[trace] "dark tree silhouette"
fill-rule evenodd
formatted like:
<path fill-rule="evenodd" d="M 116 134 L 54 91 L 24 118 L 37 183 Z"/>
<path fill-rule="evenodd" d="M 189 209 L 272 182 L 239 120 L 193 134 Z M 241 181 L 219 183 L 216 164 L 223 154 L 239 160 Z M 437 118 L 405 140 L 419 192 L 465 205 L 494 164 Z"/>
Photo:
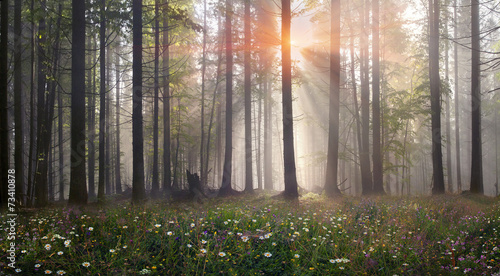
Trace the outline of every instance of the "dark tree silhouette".
<path fill-rule="evenodd" d="M 454 43 L 453 49 L 454 53 L 454 85 L 455 95 L 454 99 L 455 103 L 455 145 L 457 180 L 457 189 L 460 193 L 462 189 L 461 170 L 461 161 L 460 154 L 461 150 L 460 145 L 460 120 L 459 97 L 459 89 L 458 78 L 459 74 L 458 61 L 458 44 Z M 454 39 L 458 38 L 457 1 L 458 0 L 454 0 Z"/>
<path fill-rule="evenodd" d="M 429 68 L 431 96 L 431 118 L 432 140 L 432 152 L 433 174 L 433 183 L 432 194 L 440 194 L 445 192 L 443 169 L 442 156 L 441 129 L 441 118 L 440 87 L 439 64 L 439 15 L 440 13 L 439 0 L 429 0 L 429 6 L 430 10 L 429 15 L 430 32 L 429 45 Z"/>
<path fill-rule="evenodd" d="M 245 44 L 244 61 L 244 96 L 245 128 L 245 192 L 253 192 L 252 167 L 252 146 L 251 123 L 251 58 L 250 54 L 251 48 L 251 43 L 250 0 L 244 0 L 244 8 L 245 12 L 244 19 Z"/>
<path fill-rule="evenodd" d="M 8 81 L 8 25 L 8 0 L 3 0 L 1 3 L 1 9 L 0 14 L 1 18 L 0 27 L 0 34 L 1 38 L 0 45 L 0 116 L 0 171 L 1 175 L 0 202 L 0 207 L 3 208 L 7 206 L 8 179 L 9 161 L 9 150 L 8 127 L 8 118 L 7 111 L 8 99 L 7 95 Z"/>
<path fill-rule="evenodd" d="M 155 4 L 154 37 L 155 41 L 154 48 L 154 88 L 153 111 L 153 165 L 151 193 L 151 197 L 158 195 L 159 187 L 159 180 L 158 176 L 159 172 L 158 155 L 158 125 L 159 103 L 159 34 L 160 30 L 159 25 L 159 0 L 155 0 Z"/>
<path fill-rule="evenodd" d="M 164 9 L 163 30 L 163 55 L 162 59 L 163 71 L 163 127 L 164 134 L 163 141 L 163 187 L 164 191 L 169 191 L 171 188 L 171 146 L 170 139 L 171 141 L 170 122 L 170 92 L 169 85 L 170 81 L 169 64 L 169 37 L 168 12 L 168 0 L 165 0 L 163 5 Z"/>
<path fill-rule="evenodd" d="M 472 132 L 471 139 L 471 173 L 470 192 L 481 194 L 484 192 L 483 183 L 482 152 L 481 123 L 481 88 L 480 75 L 481 71 L 480 64 L 480 36 L 479 13 L 479 0 L 471 0 L 471 71 L 471 108 L 472 112 L 471 117 L 471 128 Z"/>
<path fill-rule="evenodd" d="M 460 96 L 458 92 L 458 43 L 453 43 L 453 61 L 455 80 L 454 78 L 455 96 L 455 150 L 457 173 L 457 188 L 458 192 L 462 191 L 462 168 L 460 157 L 460 113 L 459 98 Z M 453 20 L 454 24 L 453 31 L 453 38 L 457 39 L 458 37 L 457 0 L 453 0 Z"/>
<path fill-rule="evenodd" d="M 132 203 L 139 203 L 145 200 L 144 166 L 143 139 L 143 126 L 142 103 L 142 25 L 142 0 L 133 0 L 133 4 L 132 8 L 133 12 L 133 77 L 132 81 L 133 91 L 133 100 L 132 127 L 133 137 L 133 175 L 132 179 L 133 183 L 132 192 Z"/>
<path fill-rule="evenodd" d="M 285 190 L 283 193 L 284 196 L 290 198 L 298 198 L 298 185 L 296 175 L 296 170 L 294 152 L 293 121 L 292 98 L 291 53 L 290 26 L 291 28 L 291 13 L 290 0 L 282 0 L 282 39 L 281 43 L 282 51 L 282 95 L 283 117 L 283 135 L 284 157 L 284 176 Z"/>
<path fill-rule="evenodd" d="M 77 0 L 72 0 L 72 51 L 72 68 L 71 85 L 72 89 L 71 100 L 71 166 L 70 187 L 68 205 L 83 205 L 87 203 L 86 171 L 85 164 L 85 71 L 85 1 Z"/>
<path fill-rule="evenodd" d="M 372 93 L 373 97 L 372 98 L 373 142 L 373 192 L 377 194 L 384 194 L 383 179 L 383 170 L 381 142 L 381 123 L 380 100 L 380 55 L 379 20 L 379 0 L 372 0 Z"/>
<path fill-rule="evenodd" d="M 222 184 L 219 192 L 219 196 L 226 196 L 232 194 L 233 190 L 231 186 L 232 170 L 232 120 L 233 106 L 232 99 L 233 89 L 232 85 L 233 77 L 233 61 L 232 38 L 232 22 L 231 24 L 232 16 L 232 0 L 226 0 L 225 31 L 226 41 L 225 46 L 226 44 L 226 116 L 225 151 L 222 180 Z"/>
<path fill-rule="evenodd" d="M 329 115 L 329 127 L 328 150 L 325 181 L 325 190 L 328 196 L 332 196 L 341 194 L 337 184 L 338 163 L 339 139 L 339 111 L 340 81 L 340 10 L 341 12 L 340 0 L 331 0 L 331 23 L 330 46 L 330 92 Z"/>
<path fill-rule="evenodd" d="M 22 1 L 15 1 L 14 10 L 14 109 L 15 131 L 15 152 L 14 156 L 16 185 L 16 200 L 22 205 L 24 205 L 24 157 L 24 149 L 23 145 L 24 135 L 23 133 L 24 123 L 23 113 L 24 109 L 23 105 L 22 76 L 22 44 L 21 38 L 22 34 L 21 17 L 21 7 Z"/>
<path fill-rule="evenodd" d="M 106 155 L 105 149 L 106 141 L 105 143 L 106 130 L 105 126 L 106 122 L 106 5 L 105 7 L 106 1 L 105 0 L 101 0 L 100 21 L 99 38 L 100 36 L 100 48 L 99 52 L 100 56 L 100 96 L 99 129 L 99 164 L 98 187 L 98 201 L 103 202 L 105 198 L 105 179 Z"/>
<path fill-rule="evenodd" d="M 115 59 L 116 87 L 115 109 L 116 131 L 116 151 L 115 174 L 115 189 L 118 194 L 122 193 L 121 172 L 121 160 L 120 137 L 120 80 L 120 56 L 117 54 Z M 118 38 L 116 49 L 117 53 L 120 51 L 120 39 Z"/>
<path fill-rule="evenodd" d="M 361 93 L 361 137 L 362 141 L 360 151 L 360 160 L 362 183 L 362 195 L 370 195 L 373 191 L 372 173 L 371 175 L 369 152 L 369 132 L 370 128 L 369 121 L 369 61 L 368 63 L 369 55 L 368 47 L 369 25 L 369 1 L 366 0 L 364 6 L 361 12 L 361 28 L 362 30 L 360 48 L 361 55 L 360 59 Z"/>

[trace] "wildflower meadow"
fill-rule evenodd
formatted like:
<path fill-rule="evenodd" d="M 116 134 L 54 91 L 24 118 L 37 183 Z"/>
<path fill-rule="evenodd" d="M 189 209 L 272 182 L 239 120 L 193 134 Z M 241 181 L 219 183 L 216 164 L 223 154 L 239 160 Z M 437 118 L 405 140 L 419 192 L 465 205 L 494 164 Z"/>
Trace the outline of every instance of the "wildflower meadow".
<path fill-rule="evenodd" d="M 54 207 L 32 212 L 20 210 L 17 228 L 15 269 L 7 266 L 9 242 L 4 234 L 0 235 L 1 258 L 0 263 L 0 275 L 494 275 L 500 271 L 500 205 L 498 199 L 479 196 L 398 197 L 348 198 L 331 199 L 320 196 L 306 196 L 292 202 L 273 198 L 266 194 L 260 193 L 254 196 L 243 196 L 209 200 L 203 203 L 193 202 L 170 203 L 160 200 L 151 200 L 143 205 L 133 206 L 127 201 L 109 203 L 105 206 L 91 206 L 81 209 Z M 6 216 L 2 215 L 1 233 L 7 231 Z"/>

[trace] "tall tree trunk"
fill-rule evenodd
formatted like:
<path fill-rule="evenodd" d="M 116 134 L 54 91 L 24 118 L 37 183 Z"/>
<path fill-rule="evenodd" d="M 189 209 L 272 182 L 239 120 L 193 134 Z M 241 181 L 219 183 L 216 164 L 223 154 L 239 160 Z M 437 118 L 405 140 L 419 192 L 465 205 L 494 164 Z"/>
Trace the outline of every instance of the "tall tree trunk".
<path fill-rule="evenodd" d="M 50 134 L 47 134 L 49 128 L 45 119 L 47 113 L 45 95 L 46 97 L 46 56 L 48 51 L 44 49 L 46 42 L 46 32 L 45 34 L 46 27 L 45 18 L 43 17 L 39 20 L 38 59 L 38 80 L 37 91 L 38 97 L 37 106 L 38 104 L 37 113 L 37 147 L 34 185 L 35 199 L 35 207 L 42 207 L 46 206 L 48 200 L 47 185 L 47 152 L 44 152 L 45 148 L 44 146 L 50 138 Z M 46 1 L 41 1 L 42 10 L 45 11 Z"/>
<path fill-rule="evenodd" d="M 281 41 L 282 59 L 282 95 L 283 117 L 283 142 L 284 156 L 284 178 L 285 190 L 282 195 L 291 198 L 298 198 L 298 186 L 296 176 L 296 172 L 294 152 L 293 121 L 292 96 L 291 56 L 291 42 L 290 38 L 291 14 L 290 0 L 282 0 L 282 37 Z"/>
<path fill-rule="evenodd" d="M 77 0 L 72 0 L 72 18 L 73 22 L 72 27 L 72 74 L 71 78 L 72 82 L 71 113 L 71 168 L 70 187 L 68 205 L 83 205 L 87 203 L 86 169 L 85 166 L 85 62 L 84 58 L 85 54 L 85 1 Z"/>
<path fill-rule="evenodd" d="M 254 128 L 256 132 L 256 145 L 255 145 L 257 150 L 256 157 L 257 174 L 258 184 L 258 190 L 262 190 L 263 189 L 262 176 L 262 165 L 261 158 L 262 154 L 261 142 L 262 126 L 261 122 L 262 118 L 262 97 L 260 94 L 258 101 L 258 113 L 254 118 L 254 122 L 256 122 L 256 126 Z M 255 114 L 255 110 L 254 108 L 254 112 Z"/>
<path fill-rule="evenodd" d="M 95 190 L 95 142 L 94 144 L 95 136 L 95 121 L 96 99 L 96 68 L 94 65 L 93 73 L 91 69 L 89 69 L 87 73 L 88 75 L 88 93 L 90 93 L 89 105 L 87 110 L 88 114 L 88 133 L 89 137 L 88 146 L 88 173 L 89 189 L 88 196 L 92 199 L 96 197 Z M 96 51 L 93 51 L 93 58 L 91 59 L 90 53 L 87 57 L 87 64 L 90 68 L 93 60 L 95 60 L 97 56 Z M 92 45 L 89 37 L 88 41 L 88 45 L 89 49 L 96 45 L 97 38 L 93 36 L 94 43 Z"/>
<path fill-rule="evenodd" d="M 222 184 L 219 193 L 220 196 L 226 196 L 232 194 L 233 190 L 231 186 L 232 172 L 232 117 L 233 113 L 232 108 L 233 103 L 232 100 L 233 93 L 232 89 L 233 75 L 233 61 L 232 38 L 232 12 L 233 14 L 232 5 L 232 0 L 226 0 L 225 28 L 226 48 L 226 127 L 225 131 L 226 133 L 224 165 L 222 179 Z"/>
<path fill-rule="evenodd" d="M 356 126 L 356 147 L 355 151 L 358 157 L 360 165 L 356 161 L 354 165 L 357 167 L 355 171 L 355 181 L 356 185 L 359 184 L 358 179 L 359 179 L 359 175 L 361 171 L 361 166 L 358 170 L 358 166 L 360 166 L 363 161 L 368 161 L 369 163 L 369 158 L 361 158 L 360 150 L 362 147 L 361 129 L 361 125 L 359 113 L 357 90 L 355 67 L 354 37 L 352 22 L 349 18 L 349 29 L 351 30 L 350 37 L 350 52 L 351 66 L 350 70 L 351 76 L 352 96 L 354 108 L 354 114 Z M 366 163 L 363 163 L 362 167 L 366 167 Z"/>
<path fill-rule="evenodd" d="M 115 55 L 116 61 L 115 60 L 116 84 L 115 112 L 116 128 L 116 150 L 115 173 L 115 185 L 116 193 L 121 194 L 123 190 L 122 191 L 121 174 L 121 161 L 120 138 L 120 91 L 121 93 L 120 86 L 121 82 L 120 77 L 120 58 L 118 53 L 120 52 L 120 38 L 117 36 L 116 57 Z"/>
<path fill-rule="evenodd" d="M 163 144 L 163 187 L 164 191 L 169 191 L 171 188 L 171 141 L 170 120 L 170 92 L 169 85 L 170 81 L 169 66 L 169 44 L 168 5 L 168 1 L 166 0 L 164 2 L 163 36 L 163 56 L 162 60 L 163 70 L 163 131 L 164 135 Z"/>
<path fill-rule="evenodd" d="M 458 78 L 459 74 L 458 73 L 458 47 L 457 43 L 454 43 L 454 79 L 455 101 L 455 143 L 456 155 L 457 187 L 457 191 L 460 193 L 462 189 L 461 170 L 461 159 L 460 154 L 461 150 L 460 145 L 460 117 L 459 100 L 460 94 L 459 96 Z M 458 37 L 458 31 L 457 8 L 457 0 L 454 0 L 454 38 L 457 39 Z"/>
<path fill-rule="evenodd" d="M 35 50 L 36 46 L 35 33 L 35 20 L 31 19 L 31 40 L 30 55 L 31 63 L 30 70 L 31 68 L 30 77 L 30 143 L 28 159 L 28 177 L 27 200 L 27 206 L 32 208 L 33 202 L 33 183 L 34 173 L 33 173 L 35 162 L 33 157 L 36 145 L 36 138 L 35 107 Z M 34 0 L 31 0 L 30 7 L 32 12 L 34 9 Z M 30 16 L 33 17 L 33 11 Z"/>
<path fill-rule="evenodd" d="M 483 181 L 482 154 L 481 120 L 481 102 L 480 55 L 480 35 L 479 12 L 479 0 L 471 0 L 471 64 L 471 108 L 472 112 L 471 117 L 471 168 L 471 174 L 470 191 L 473 193 L 484 194 Z"/>
<path fill-rule="evenodd" d="M 364 31 L 361 36 L 360 50 L 361 54 L 360 60 L 361 92 L 361 135 L 362 141 L 360 150 L 362 185 L 362 194 L 365 195 L 373 193 L 373 184 L 370 166 L 369 151 L 369 132 L 370 128 L 369 123 L 369 64 L 368 60 L 369 56 L 368 49 L 369 23 L 369 0 L 366 0 L 362 13 L 361 28 Z"/>
<path fill-rule="evenodd" d="M 272 157 L 273 153 L 272 140 L 272 89 L 271 82 L 266 74 L 264 77 L 264 127 L 264 158 L 263 162 L 264 170 L 264 190 L 272 190 L 274 185 L 273 184 L 273 166 Z"/>
<path fill-rule="evenodd" d="M 207 10 L 207 1 L 205 0 L 203 2 L 204 6 L 203 29 L 203 39 L 202 52 L 201 85 L 201 124 L 200 129 L 201 133 L 200 154 L 200 180 L 202 188 L 206 182 L 206 178 L 204 164 L 205 163 L 204 158 L 204 147 L 205 131 L 204 127 L 205 123 L 204 121 L 205 111 L 205 84 L 206 62 L 206 53 L 207 27 L 207 22 L 206 18 Z"/>
<path fill-rule="evenodd" d="M 211 136 L 212 131 L 216 105 L 219 109 L 220 103 L 218 104 L 216 103 L 218 93 L 219 89 L 220 75 L 221 72 L 222 58 L 223 43 L 218 43 L 218 47 L 217 52 L 218 56 L 217 60 L 218 60 L 216 71 L 216 77 L 215 79 L 216 83 L 214 89 L 212 101 L 212 106 L 211 108 L 209 125 L 207 133 L 207 137 L 206 156 L 204 168 L 205 176 L 205 183 L 209 182 L 208 181 L 208 166 L 210 158 L 210 154 Z M 218 28 L 217 32 L 219 35 L 220 39 L 224 39 L 221 33 L 221 19 L 218 15 Z M 214 174 L 215 176 L 215 171 Z"/>
<path fill-rule="evenodd" d="M 379 35 L 379 0 L 372 0 L 372 68 L 372 91 L 373 95 L 372 100 L 372 104 L 373 136 L 373 191 L 377 194 L 385 194 L 383 183 L 383 171 L 381 141 L 381 137 L 380 133 L 381 129 L 380 93 L 380 60 L 379 55 L 380 51 L 379 46 L 380 42 Z"/>
<path fill-rule="evenodd" d="M 54 166 L 53 161 L 54 163 L 54 158 L 55 152 L 54 154 L 55 146 L 55 138 L 52 138 L 51 141 L 52 145 L 49 146 L 48 157 L 48 197 L 49 201 L 53 202 L 54 200 Z M 52 128 L 55 129 L 55 121 L 53 121 L 52 124 Z"/>
<path fill-rule="evenodd" d="M 21 37 L 22 33 L 21 18 L 21 9 L 22 1 L 15 1 L 14 10 L 14 87 L 14 110 L 15 132 L 15 147 L 14 162 L 16 185 L 16 201 L 22 206 L 24 206 L 24 201 L 25 197 L 24 190 L 24 152 L 23 142 L 24 138 L 23 130 L 24 120 L 23 112 L 24 108 L 22 98 L 23 100 L 22 79 L 22 44 Z"/>
<path fill-rule="evenodd" d="M 340 0 L 331 0 L 331 23 L 330 46 L 330 84 L 329 107 L 329 131 L 328 146 L 327 165 L 325 180 L 325 190 L 328 196 L 340 195 L 341 193 L 337 185 L 338 175 L 337 177 L 338 169 L 339 137 L 339 111 L 340 106 L 339 102 L 340 90 L 340 16 Z"/>
<path fill-rule="evenodd" d="M 112 168 L 110 159 L 111 155 L 110 146 L 110 136 L 111 138 L 110 125 L 111 120 L 110 113 L 111 112 L 110 105 L 110 95 L 111 93 L 109 88 L 110 78 L 110 70 L 111 66 L 109 50 L 110 45 L 108 45 L 108 49 L 106 49 L 106 80 L 105 107 L 106 105 L 105 111 L 106 115 L 105 124 L 105 192 L 107 196 L 113 193 L 112 189 L 111 180 L 111 168 Z"/>
<path fill-rule="evenodd" d="M 143 137 L 143 126 L 142 103 L 142 24 L 142 0 L 133 0 L 133 73 L 133 109 L 132 120 L 133 142 L 133 172 L 132 203 L 138 203 L 145 200 L 144 166 Z"/>
<path fill-rule="evenodd" d="M 440 194 L 445 192 L 443 171 L 442 154 L 441 131 L 441 118 L 440 87 L 439 64 L 439 17 L 440 13 L 439 0 L 429 0 L 430 5 L 429 6 L 430 10 L 429 15 L 430 30 L 429 51 L 429 58 L 430 62 L 429 71 L 430 77 L 431 99 L 432 150 L 433 176 L 433 183 L 432 194 Z"/>
<path fill-rule="evenodd" d="M 153 111 L 153 164 L 151 196 L 154 197 L 158 195 L 159 189 L 159 180 L 158 176 L 159 172 L 158 147 L 158 127 L 159 105 L 159 18 L 159 0 L 155 0 L 155 18 L 154 37 L 155 41 L 154 60 L 154 88 Z"/>
<path fill-rule="evenodd" d="M 244 100 L 245 122 L 245 192 L 253 192 L 253 178 L 252 163 L 253 159 L 252 154 L 252 145 L 251 122 L 251 51 L 251 43 L 250 0 L 244 0 L 244 7 L 245 13 L 244 20 L 245 44 L 244 51 Z"/>
<path fill-rule="evenodd" d="M 445 102 L 446 132 L 446 149 L 447 163 L 446 161 L 447 167 L 447 180 L 448 192 L 453 193 L 453 180 L 452 167 L 451 144 L 451 129 L 450 106 L 450 94 L 447 90 Z M 446 84 L 449 84 L 449 41 L 445 39 L 445 78 Z M 445 14 L 445 35 L 447 36 L 449 35 L 448 30 L 448 22 L 449 18 L 448 14 L 448 10 L 446 7 Z M 448 0 L 446 0 L 445 6 L 447 7 L 449 5 Z"/>
<path fill-rule="evenodd" d="M 64 199 L 64 153 L 63 146 L 64 142 L 63 137 L 63 108 L 62 93 L 62 89 L 58 89 L 58 143 L 59 149 L 58 147 L 59 155 L 59 201 L 63 201 Z"/>
<path fill-rule="evenodd" d="M 3 0 L 1 3 L 1 9 L 0 14 L 1 18 L 0 27 L 0 34 L 1 38 L 0 45 L 0 120 L 0 170 L 2 182 L 0 193 L 0 208 L 6 208 L 7 206 L 8 180 L 7 182 L 9 166 L 9 150 L 8 127 L 8 98 L 7 96 L 8 80 L 8 27 L 9 23 L 8 18 L 8 8 L 9 0 Z"/>
<path fill-rule="evenodd" d="M 106 26 L 105 11 L 106 7 L 105 4 L 105 0 L 101 0 L 100 21 L 99 38 L 100 36 L 100 51 L 99 49 L 100 57 L 100 98 L 99 121 L 99 163 L 98 186 L 98 201 L 103 202 L 105 198 L 105 160 L 105 139 L 106 131 L 105 133 L 106 113 L 106 65 L 105 61 L 106 57 Z"/>
<path fill-rule="evenodd" d="M 222 118 L 222 107 L 224 99 L 221 97 L 220 101 L 217 106 L 216 117 L 217 124 L 216 125 L 216 157 L 215 155 L 216 162 L 215 166 L 218 178 L 216 178 L 217 179 L 221 178 L 222 168 L 222 123 L 223 125 Z M 222 93 L 220 88 L 219 92 L 220 94 Z M 214 180 L 215 183 L 215 179 Z"/>

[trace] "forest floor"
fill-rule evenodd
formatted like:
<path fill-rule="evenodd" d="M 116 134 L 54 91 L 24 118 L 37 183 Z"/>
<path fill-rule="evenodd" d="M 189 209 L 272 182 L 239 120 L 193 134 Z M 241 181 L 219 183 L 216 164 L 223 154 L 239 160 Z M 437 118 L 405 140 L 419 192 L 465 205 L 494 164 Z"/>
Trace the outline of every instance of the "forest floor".
<path fill-rule="evenodd" d="M 0 275 L 204 275 L 465 275 L 496 275 L 500 270 L 500 201 L 496 197 L 447 195 L 432 197 L 383 197 L 327 199 L 310 193 L 293 202 L 273 198 L 268 194 L 258 193 L 252 196 L 242 196 L 208 200 L 203 203 L 186 201 L 173 203 L 153 199 L 141 206 L 133 206 L 127 201 L 108 202 L 107 206 L 78 209 L 55 207 L 33 212 L 20 212 L 17 219 L 15 246 L 15 268 L 8 267 L 12 241 L 5 234 L 10 228 L 6 214 L 1 215 L 0 234 Z"/>

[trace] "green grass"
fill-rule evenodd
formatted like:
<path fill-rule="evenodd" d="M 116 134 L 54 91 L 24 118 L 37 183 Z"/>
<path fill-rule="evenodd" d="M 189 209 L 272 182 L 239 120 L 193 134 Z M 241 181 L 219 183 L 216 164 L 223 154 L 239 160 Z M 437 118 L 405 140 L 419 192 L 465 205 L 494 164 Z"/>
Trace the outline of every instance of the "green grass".
<path fill-rule="evenodd" d="M 44 275 L 49 271 L 54 275 L 65 273 L 69 275 L 276 275 L 465 275 L 491 275 L 500 271 L 500 205 L 497 199 L 475 196 L 451 196 L 408 198 L 385 197 L 377 198 L 352 198 L 330 199 L 309 195 L 296 202 L 273 199 L 266 195 L 260 194 L 256 196 L 209 200 L 203 204 L 189 202 L 168 204 L 161 201 L 151 201 L 141 206 L 132 206 L 127 202 L 114 202 L 103 208 L 89 207 L 85 209 L 51 208 L 29 214 L 20 212 L 17 226 L 16 253 L 16 268 L 22 271 L 17 273 L 7 266 L 7 254 L 10 244 L 5 235 L 0 235 L 0 275 Z M 6 231 L 7 215 L 1 217 L 1 232 Z"/>

